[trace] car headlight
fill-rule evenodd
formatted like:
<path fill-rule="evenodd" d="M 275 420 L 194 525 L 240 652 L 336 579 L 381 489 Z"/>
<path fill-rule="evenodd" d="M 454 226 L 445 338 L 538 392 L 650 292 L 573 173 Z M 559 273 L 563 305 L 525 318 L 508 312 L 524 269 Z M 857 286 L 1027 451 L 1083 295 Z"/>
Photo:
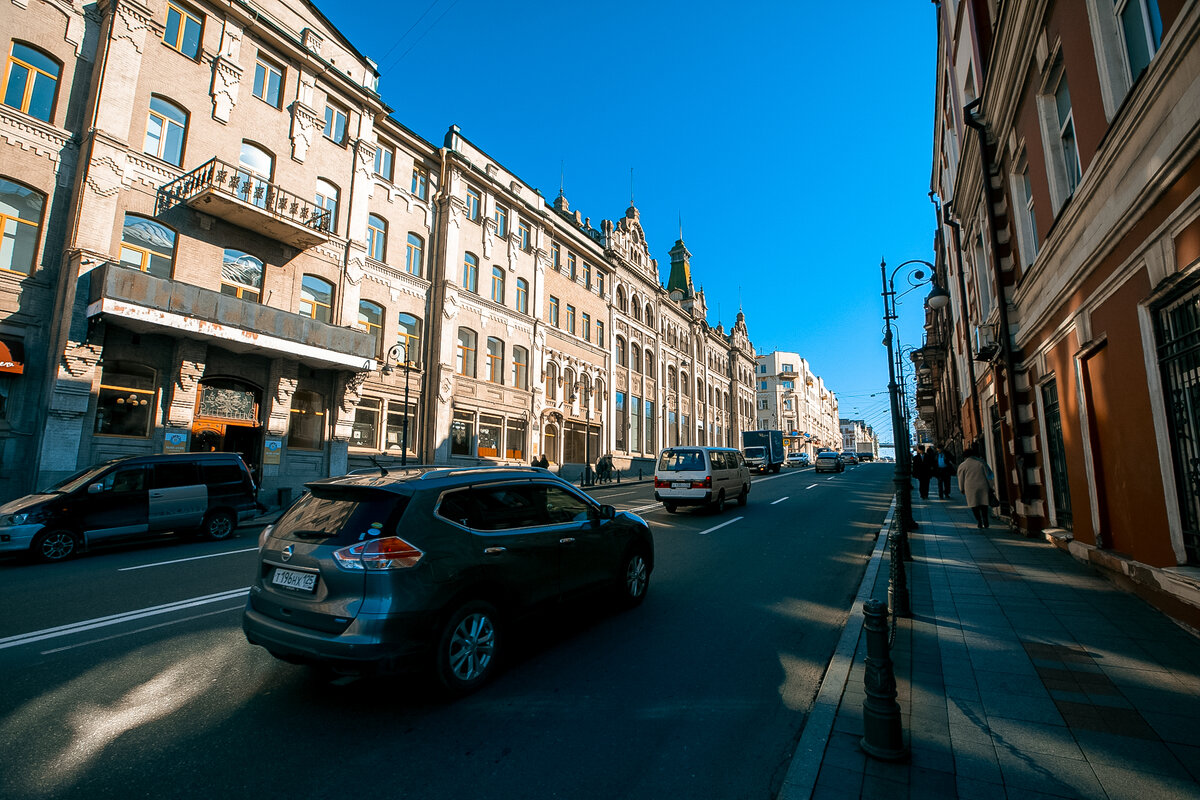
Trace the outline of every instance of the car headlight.
<path fill-rule="evenodd" d="M 29 513 L 29 511 L 0 516 L 0 527 L 12 527 L 36 522 L 42 518 L 41 512 L 34 511 Z"/>
<path fill-rule="evenodd" d="M 261 532 L 258 538 L 258 546 L 260 550 L 265 544 L 270 536 L 270 534 L 273 529 L 273 524 L 267 524 Z"/>

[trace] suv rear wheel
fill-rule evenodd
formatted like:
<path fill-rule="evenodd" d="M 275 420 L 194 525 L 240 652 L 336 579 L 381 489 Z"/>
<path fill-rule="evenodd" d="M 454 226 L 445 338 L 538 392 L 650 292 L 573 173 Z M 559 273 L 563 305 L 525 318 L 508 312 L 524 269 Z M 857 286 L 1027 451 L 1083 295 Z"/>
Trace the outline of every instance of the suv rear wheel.
<path fill-rule="evenodd" d="M 214 511 L 207 516 L 201 528 L 201 533 L 205 538 L 218 541 L 227 539 L 231 537 L 236 527 L 232 515 L 226 511 Z"/>
<path fill-rule="evenodd" d="M 438 640 L 435 662 L 435 676 L 442 688 L 453 696 L 465 695 L 479 688 L 491 678 L 495 671 L 497 658 L 502 640 L 496 609 L 489 603 L 482 601 L 470 601 L 457 608 L 446 620 Z"/>

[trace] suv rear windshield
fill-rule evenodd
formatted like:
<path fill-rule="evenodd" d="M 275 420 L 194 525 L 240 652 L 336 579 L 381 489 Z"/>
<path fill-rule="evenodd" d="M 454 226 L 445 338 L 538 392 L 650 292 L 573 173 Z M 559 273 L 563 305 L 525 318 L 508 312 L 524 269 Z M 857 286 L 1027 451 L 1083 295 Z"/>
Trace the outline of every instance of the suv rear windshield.
<path fill-rule="evenodd" d="M 348 544 L 360 541 L 370 536 L 385 536 L 394 534 L 399 520 L 410 499 L 408 495 L 373 489 L 334 486 L 314 489 L 297 501 L 274 525 L 273 534 L 280 538 L 289 538 L 307 541 L 328 541 L 332 544 Z"/>
<path fill-rule="evenodd" d="M 659 471 L 703 471 L 707 468 L 702 450 L 696 449 L 668 449 L 662 453 L 658 465 Z"/>

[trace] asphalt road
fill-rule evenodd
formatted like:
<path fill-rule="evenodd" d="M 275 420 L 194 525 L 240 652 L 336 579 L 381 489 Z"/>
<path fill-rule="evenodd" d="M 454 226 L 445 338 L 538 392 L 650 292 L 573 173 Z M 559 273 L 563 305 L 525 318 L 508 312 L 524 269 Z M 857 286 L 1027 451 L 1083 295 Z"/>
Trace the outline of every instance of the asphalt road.
<path fill-rule="evenodd" d="M 798 469 L 756 479 L 746 508 L 731 504 L 722 515 L 694 509 L 671 515 L 654 503 L 647 483 L 596 489 L 597 499 L 644 515 L 655 532 L 657 563 L 646 602 L 633 611 L 615 612 L 594 603 L 563 606 L 521 627 L 510 667 L 482 692 L 450 704 L 438 702 L 418 676 L 329 680 L 245 643 L 239 616 L 255 565 L 256 530 L 221 544 L 171 539 L 101 551 L 61 565 L 0 562 L 0 798 L 266 797 L 315 798 L 368 795 L 397 798 L 772 798 L 776 793 L 839 635 L 890 499 L 891 469 L 867 463 L 833 477 Z"/>

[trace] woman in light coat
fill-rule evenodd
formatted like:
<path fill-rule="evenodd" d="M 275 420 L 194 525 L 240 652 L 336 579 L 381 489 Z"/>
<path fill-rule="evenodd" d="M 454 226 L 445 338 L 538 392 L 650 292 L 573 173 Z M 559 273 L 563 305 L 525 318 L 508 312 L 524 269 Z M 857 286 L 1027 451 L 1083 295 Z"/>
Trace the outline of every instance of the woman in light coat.
<path fill-rule="evenodd" d="M 957 476 L 959 487 L 965 497 L 966 505 L 970 507 L 977 521 L 977 528 L 989 528 L 990 511 L 989 506 L 989 498 L 991 486 L 991 469 L 979 455 L 976 446 L 971 446 L 965 453 L 966 457 L 958 467 Z"/>

